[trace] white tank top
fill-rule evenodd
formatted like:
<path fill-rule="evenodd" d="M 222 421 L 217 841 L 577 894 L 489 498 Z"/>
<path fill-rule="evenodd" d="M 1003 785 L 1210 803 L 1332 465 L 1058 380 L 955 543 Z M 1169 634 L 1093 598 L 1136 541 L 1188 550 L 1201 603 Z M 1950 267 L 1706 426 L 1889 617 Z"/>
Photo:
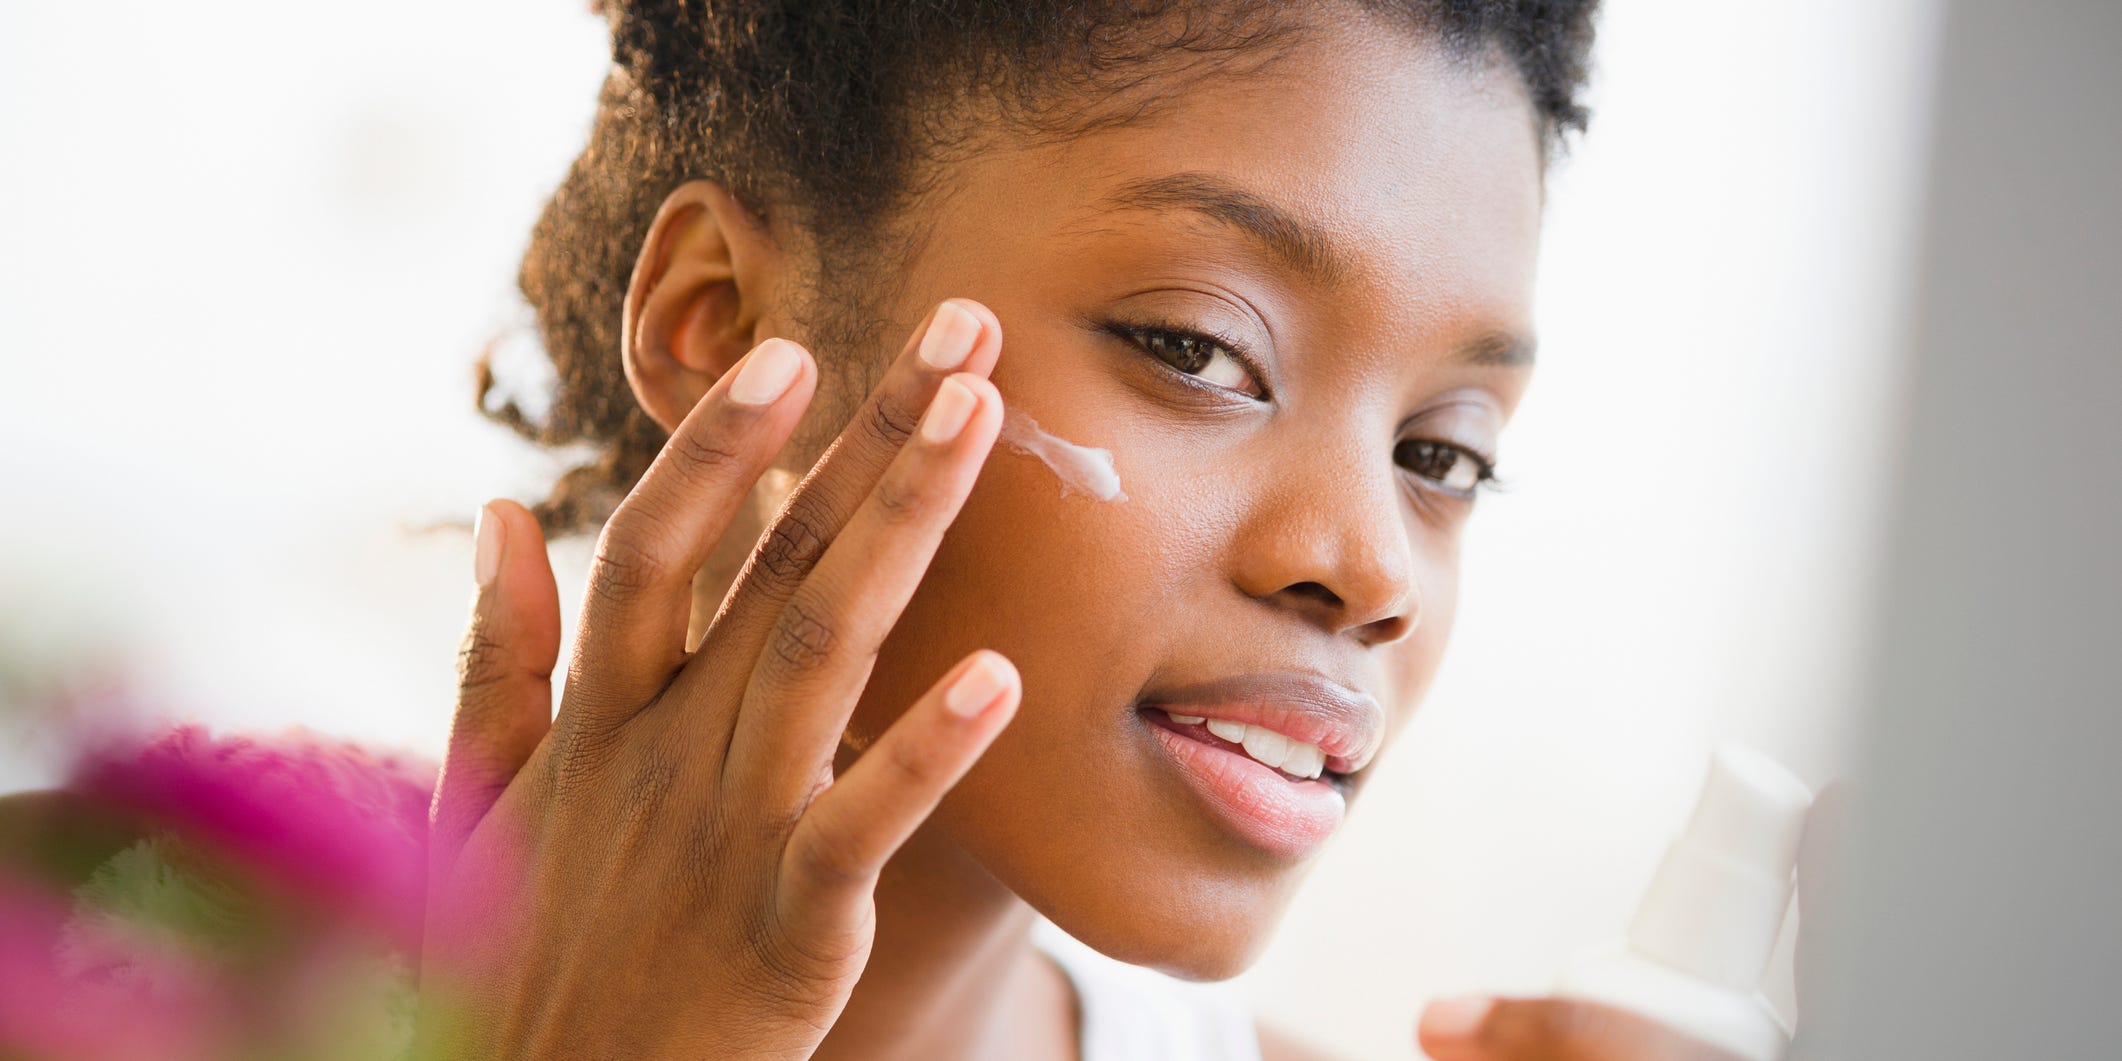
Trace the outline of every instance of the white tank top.
<path fill-rule="evenodd" d="M 1071 937 L 1042 917 L 1035 921 L 1031 940 L 1063 969 L 1076 991 L 1080 1008 L 1081 1061 L 1260 1061 L 1259 1047 L 1253 1017 L 1236 987 L 1227 983 L 1192 983 L 1110 959 Z"/>

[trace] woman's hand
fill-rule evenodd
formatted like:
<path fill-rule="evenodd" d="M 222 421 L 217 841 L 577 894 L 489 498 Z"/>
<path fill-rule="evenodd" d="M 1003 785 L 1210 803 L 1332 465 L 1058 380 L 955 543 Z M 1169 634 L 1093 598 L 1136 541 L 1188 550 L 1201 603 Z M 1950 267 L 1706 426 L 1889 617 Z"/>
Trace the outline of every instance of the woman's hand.
<path fill-rule="evenodd" d="M 558 599 L 539 528 L 522 507 L 498 501 L 482 512 L 474 618 L 461 655 L 461 695 L 433 816 L 429 942 L 422 960 L 422 1052 L 440 1057 L 806 1057 L 837 1019 L 872 947 L 874 885 L 881 867 L 1011 718 L 1020 696 L 1015 668 L 991 651 L 962 659 L 837 779 L 833 755 L 878 651 L 963 502 L 1000 428 L 1002 401 L 986 377 L 999 353 L 1000 327 L 984 306 L 956 299 L 937 309 L 763 537 L 696 651 L 685 651 L 694 575 L 794 428 L 817 384 L 817 366 L 796 344 L 763 342 L 702 397 L 601 532 L 559 710 L 552 716 L 550 683 L 559 645 Z"/>
<path fill-rule="evenodd" d="M 1635 1014 L 1592 1002 L 1561 998 L 1488 998 L 1471 996 L 1439 1000 L 1424 1009 L 1417 1032 L 1420 1048 L 1435 1061 L 1739 1061 L 1733 1055 Z M 1821 928 L 1824 922 L 1823 897 L 1837 892 L 1834 876 L 1846 818 L 1847 789 L 1841 781 L 1823 787 L 1809 812 L 1797 869 L 1800 915 L 1794 960 L 1794 978 L 1801 1013 L 1820 1011 L 1823 1002 L 1817 996 L 1826 984 Z"/>
<path fill-rule="evenodd" d="M 1422 1050 L 1436 1061 L 1741 1061 L 1735 1056 L 1632 1013 L 1596 1003 L 1564 998 L 1468 998 L 1435 1001 L 1424 1011 L 1417 1035 Z"/>

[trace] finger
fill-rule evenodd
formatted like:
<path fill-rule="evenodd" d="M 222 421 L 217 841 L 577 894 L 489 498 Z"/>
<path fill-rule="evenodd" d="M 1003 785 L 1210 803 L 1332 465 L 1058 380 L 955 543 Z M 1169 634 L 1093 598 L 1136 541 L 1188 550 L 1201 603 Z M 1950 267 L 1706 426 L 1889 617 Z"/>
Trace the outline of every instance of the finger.
<path fill-rule="evenodd" d="M 471 622 L 459 652 L 459 694 L 432 813 L 435 836 L 445 854 L 453 851 L 529 759 L 548 730 L 552 711 L 551 680 L 560 642 L 559 598 L 541 530 L 534 515 L 513 501 L 497 500 L 481 508 L 474 531 L 476 591 Z"/>
<path fill-rule="evenodd" d="M 625 721 L 659 694 L 684 659 L 694 576 L 729 526 L 755 483 L 790 436 L 816 386 L 816 368 L 809 354 L 794 342 L 769 338 L 715 383 L 684 419 L 599 534 L 560 723 L 594 728 Z"/>
<path fill-rule="evenodd" d="M 833 755 L 881 646 L 919 584 L 947 528 L 959 512 L 1001 427 L 1002 402 L 990 381 L 962 373 L 944 382 L 916 432 L 806 580 L 790 597 L 758 659 L 736 721 L 723 780 L 769 814 L 798 812 Z"/>
<path fill-rule="evenodd" d="M 731 658 L 757 659 L 787 602 L 874 487 L 912 432 L 943 380 L 958 371 L 986 377 L 999 355 L 1001 330 L 992 312 L 975 301 L 953 298 L 938 305 L 906 345 L 889 371 L 810 473 L 791 494 L 732 589 L 708 639 L 727 646 Z M 749 674 L 741 671 L 727 676 L 737 690 L 748 684 Z"/>
<path fill-rule="evenodd" d="M 822 916 L 853 925 L 870 896 L 879 871 L 1012 718 L 1021 699 L 1021 678 L 1004 656 L 984 650 L 968 656 L 897 721 L 809 806 L 797 823 L 783 854 L 778 905 L 782 926 L 814 926 Z"/>
<path fill-rule="evenodd" d="M 1437 1001 L 1424 1010 L 1417 1032 L 1419 1047 L 1435 1061 L 1740 1061 L 1734 1055 L 1631 1012 L 1593 1002 L 1560 998 L 1456 998 Z"/>

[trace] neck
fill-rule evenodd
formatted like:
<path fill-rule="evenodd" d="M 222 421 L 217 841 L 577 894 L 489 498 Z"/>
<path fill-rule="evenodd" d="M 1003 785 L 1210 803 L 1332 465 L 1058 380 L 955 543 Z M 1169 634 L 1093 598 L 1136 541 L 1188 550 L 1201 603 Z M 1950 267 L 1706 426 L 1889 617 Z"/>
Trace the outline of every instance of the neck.
<path fill-rule="evenodd" d="M 1074 1001 L 1064 977 L 1029 941 L 1034 912 L 931 823 L 920 829 L 885 868 L 876 891 L 876 935 L 869 961 L 843 1012 L 814 1056 L 822 1061 L 857 1058 L 893 1061 L 918 1058 L 942 1061 L 987 1057 L 1074 1059 L 1076 1055 Z"/>

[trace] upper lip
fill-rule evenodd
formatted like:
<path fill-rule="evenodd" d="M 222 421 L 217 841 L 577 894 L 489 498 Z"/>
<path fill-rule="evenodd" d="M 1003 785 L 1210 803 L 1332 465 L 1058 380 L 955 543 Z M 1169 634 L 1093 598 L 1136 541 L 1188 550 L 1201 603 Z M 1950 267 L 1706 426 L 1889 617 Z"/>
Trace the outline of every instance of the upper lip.
<path fill-rule="evenodd" d="M 1328 759 L 1326 769 L 1343 775 L 1362 769 L 1377 752 L 1384 736 L 1385 715 L 1375 698 L 1320 675 L 1302 672 L 1265 672 L 1229 676 L 1195 683 L 1157 688 L 1140 698 L 1143 704 L 1178 713 L 1260 726 L 1298 741 L 1318 746 Z"/>

